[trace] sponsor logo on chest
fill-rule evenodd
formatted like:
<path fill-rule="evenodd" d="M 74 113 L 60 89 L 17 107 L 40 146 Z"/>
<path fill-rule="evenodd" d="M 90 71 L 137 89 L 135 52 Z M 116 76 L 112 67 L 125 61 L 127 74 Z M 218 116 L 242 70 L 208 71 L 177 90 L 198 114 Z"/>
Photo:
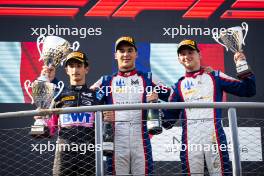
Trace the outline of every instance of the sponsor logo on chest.
<path fill-rule="evenodd" d="M 214 89 L 213 82 L 209 75 L 200 75 L 202 76 L 198 76 L 195 78 L 184 79 L 181 85 L 182 89 L 182 93 L 186 102 L 201 101 L 212 101 Z"/>
<path fill-rule="evenodd" d="M 61 114 L 60 116 L 60 119 L 62 124 L 66 124 L 81 123 L 93 123 L 94 121 L 94 115 L 93 113 L 82 112 L 80 113 Z"/>

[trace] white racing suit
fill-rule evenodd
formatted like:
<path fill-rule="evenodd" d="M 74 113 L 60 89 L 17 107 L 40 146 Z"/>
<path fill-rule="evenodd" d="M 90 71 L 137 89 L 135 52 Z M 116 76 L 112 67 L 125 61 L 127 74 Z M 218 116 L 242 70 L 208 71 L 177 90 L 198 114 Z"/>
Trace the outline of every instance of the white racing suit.
<path fill-rule="evenodd" d="M 182 134 L 182 149 L 180 154 L 182 165 L 182 172 L 188 175 L 192 174 L 196 175 L 204 175 L 204 166 L 205 160 L 210 175 L 232 175 L 231 164 L 229 160 L 228 151 L 230 147 L 227 143 L 225 134 L 223 129 L 221 115 L 221 109 L 203 108 L 204 109 L 196 108 L 186 108 L 181 114 L 181 119 L 183 131 Z M 228 76 L 221 72 L 217 71 L 211 73 L 207 73 L 200 69 L 198 72 L 188 73 L 177 82 L 173 88 L 173 93 L 169 99 L 170 102 L 222 102 L 223 91 L 239 96 L 249 97 L 255 95 L 256 90 L 255 83 L 255 77 L 252 75 L 242 80 L 238 80 Z M 176 110 L 166 110 L 164 114 L 167 120 L 175 118 L 175 113 L 177 114 L 180 112 Z M 173 126 L 166 122 L 163 126 L 166 128 Z"/>
<path fill-rule="evenodd" d="M 107 158 L 107 174 L 112 175 L 126 175 L 130 174 L 135 175 L 151 175 L 153 172 L 153 168 L 152 151 L 149 136 L 147 129 L 146 116 L 146 110 L 125 110 L 121 111 L 115 111 L 114 136 L 114 155 Z M 159 98 L 167 100 L 171 91 L 164 86 L 157 86 L 152 79 L 150 73 L 144 73 L 134 70 L 133 71 L 124 73 L 119 72 L 111 76 L 102 76 L 92 87 L 100 88 L 100 93 L 105 95 L 104 100 L 106 104 L 126 104 L 145 103 L 147 91 L 152 92 L 147 88 L 151 89 L 155 87 L 161 90 L 155 91 L 159 94 Z"/>

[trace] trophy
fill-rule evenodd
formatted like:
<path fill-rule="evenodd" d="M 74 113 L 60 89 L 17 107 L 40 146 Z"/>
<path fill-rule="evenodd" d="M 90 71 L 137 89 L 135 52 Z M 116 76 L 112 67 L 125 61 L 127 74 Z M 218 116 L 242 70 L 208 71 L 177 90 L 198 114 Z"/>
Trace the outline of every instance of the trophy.
<path fill-rule="evenodd" d="M 242 45 L 245 45 L 245 38 L 247 34 L 248 30 L 248 24 L 244 22 L 240 25 L 242 25 L 242 27 L 238 26 L 229 28 L 225 31 L 221 31 L 219 35 L 216 31 L 216 33 L 213 33 L 213 37 L 212 38 L 218 43 L 225 47 L 228 52 L 228 48 L 229 49 L 234 53 L 238 52 L 242 52 Z M 252 73 L 246 61 L 247 60 L 238 60 L 236 63 L 237 76 L 240 78 L 242 78 Z M 244 37 L 243 36 L 243 30 L 245 30 Z M 220 38 L 221 42 L 219 40 Z"/>
<path fill-rule="evenodd" d="M 43 60 L 45 65 L 49 67 L 53 66 L 57 68 L 59 64 L 63 62 L 63 60 L 68 53 L 72 50 L 74 51 L 78 50 L 79 46 L 80 46 L 78 42 L 74 42 L 72 46 L 70 44 L 67 40 L 57 36 L 48 36 L 46 37 L 42 35 L 37 38 L 37 46 L 40 56 L 39 60 Z M 52 108 L 54 104 L 54 100 L 56 99 L 63 89 L 64 85 L 62 81 L 58 82 L 58 86 L 50 82 L 47 75 L 41 75 L 38 79 L 31 83 L 29 80 L 26 80 L 24 84 L 25 89 L 32 101 L 31 103 L 36 105 L 39 109 L 43 109 Z M 47 124 L 46 124 L 48 117 L 44 115 L 42 119 L 37 119 L 34 124 L 31 128 L 30 134 L 37 137 L 48 136 Z M 32 96 L 30 93 L 29 88 L 31 88 Z M 42 52 L 41 49 L 41 44 L 42 46 Z"/>
<path fill-rule="evenodd" d="M 58 96 L 61 92 L 63 90 L 64 86 L 63 82 L 61 81 L 58 82 L 58 85 L 56 85 L 47 81 L 36 80 L 32 83 L 28 80 L 26 80 L 24 84 L 25 89 L 32 101 L 31 103 L 36 105 L 39 109 L 45 109 L 52 108 L 54 104 L 54 101 Z M 45 137 L 49 136 L 49 131 L 48 131 L 46 122 L 49 117 L 47 114 L 40 119 L 37 119 L 31 127 L 31 132 L 29 133 L 33 136 L 40 137 Z M 30 87 L 31 89 L 32 95 L 30 94 L 29 89 Z"/>
<path fill-rule="evenodd" d="M 160 115 L 160 111 L 157 109 L 149 109 L 147 115 L 147 126 L 149 134 L 156 135 L 162 133 L 162 129 Z M 149 103 L 157 103 L 157 101 L 152 101 Z"/>
<path fill-rule="evenodd" d="M 45 37 L 44 35 L 40 35 L 37 39 L 37 46 L 40 56 L 39 62 L 41 60 L 42 60 L 44 61 L 44 65 L 49 66 L 53 65 L 56 67 L 61 63 L 62 63 L 65 57 L 71 50 L 73 51 L 77 51 L 80 45 L 79 42 L 75 41 L 72 45 L 72 47 L 68 41 L 60 37 L 56 36 L 49 36 Z M 40 47 L 42 44 L 42 53 Z"/>

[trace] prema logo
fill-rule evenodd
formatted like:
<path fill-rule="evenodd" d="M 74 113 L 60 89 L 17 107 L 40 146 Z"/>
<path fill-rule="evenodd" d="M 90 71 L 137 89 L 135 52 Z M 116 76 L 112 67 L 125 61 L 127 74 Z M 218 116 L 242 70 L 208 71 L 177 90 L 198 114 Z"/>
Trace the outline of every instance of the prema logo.
<path fill-rule="evenodd" d="M 182 17 L 185 19 L 207 19 L 227 2 L 224 0 L 204 1 L 206 0 L 172 0 L 168 1 L 160 0 L 154 0 L 150 3 L 146 0 L 117 0 L 113 1 L 105 0 L 100 0 L 86 12 L 82 15 L 88 17 L 99 17 L 130 18 L 134 18 L 143 11 L 153 10 L 156 11 L 170 10 L 179 11 L 186 11 Z M 0 9 L 0 16 L 44 16 L 55 17 L 53 16 L 73 17 L 80 13 L 79 8 L 90 4 L 90 0 L 66 0 L 62 1 L 46 0 L 41 1 L 35 0 L 22 1 L 12 0 L 0 0 L 0 6 L 3 5 Z M 264 19 L 264 0 L 237 0 L 219 17 L 222 19 Z M 33 7 L 24 7 L 28 5 Z"/>

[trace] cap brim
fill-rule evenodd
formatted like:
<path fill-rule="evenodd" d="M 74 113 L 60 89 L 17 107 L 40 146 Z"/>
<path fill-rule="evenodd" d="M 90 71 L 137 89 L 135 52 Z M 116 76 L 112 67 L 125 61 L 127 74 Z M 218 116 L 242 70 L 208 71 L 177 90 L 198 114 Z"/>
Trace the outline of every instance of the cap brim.
<path fill-rule="evenodd" d="M 65 61 L 65 65 L 66 67 L 69 62 L 73 62 L 86 63 L 86 62 L 81 59 L 76 57 L 73 57 L 68 59 Z M 87 62 L 87 64 L 88 64 L 88 63 Z"/>
<path fill-rule="evenodd" d="M 186 49 L 197 50 L 199 53 L 199 50 L 193 46 L 189 45 L 183 45 L 179 47 L 177 51 L 178 53 L 184 49 Z"/>
<path fill-rule="evenodd" d="M 120 46 L 120 45 L 125 43 L 135 48 L 136 49 L 137 49 L 135 45 L 132 43 L 128 41 L 124 40 L 120 41 L 120 42 L 116 44 L 115 49 L 116 52 L 117 50 Z"/>

